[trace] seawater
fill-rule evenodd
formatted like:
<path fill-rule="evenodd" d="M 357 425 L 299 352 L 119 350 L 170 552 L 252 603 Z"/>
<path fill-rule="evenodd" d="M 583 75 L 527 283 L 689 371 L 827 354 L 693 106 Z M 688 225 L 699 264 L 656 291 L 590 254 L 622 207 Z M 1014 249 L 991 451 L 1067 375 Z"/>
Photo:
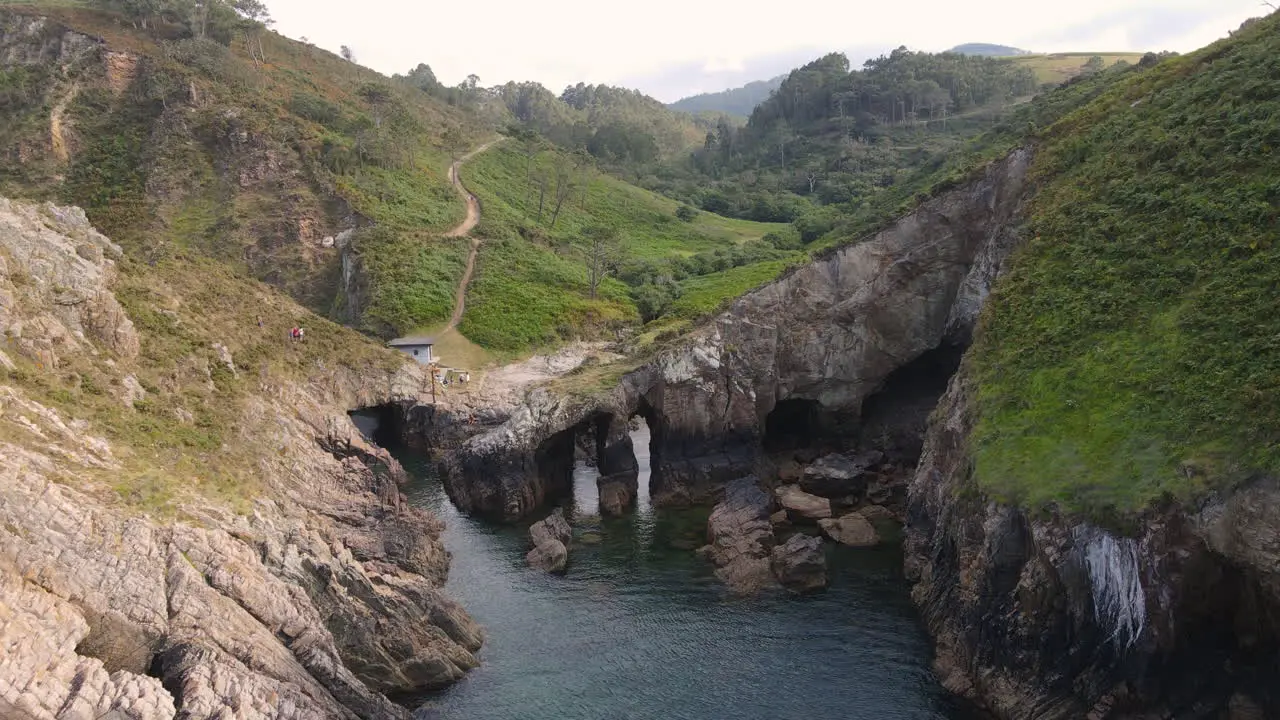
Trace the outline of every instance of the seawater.
<path fill-rule="evenodd" d="M 527 525 L 503 526 L 465 517 L 452 506 L 427 462 L 411 454 L 398 454 L 414 479 L 407 491 L 412 503 L 437 513 L 448 525 L 443 540 L 453 557 L 447 589 L 486 629 L 486 642 L 480 654 L 482 665 L 459 683 L 427 701 L 414 716 L 466 720 L 812 720 L 816 718 L 950 720 L 972 717 L 943 691 L 929 671 L 931 649 L 908 596 L 899 542 L 872 549 L 829 548 L 830 588 L 802 598 L 779 592 L 751 598 L 731 596 L 692 550 L 704 542 L 707 510 L 654 509 L 648 503 L 648 438 L 643 429 L 634 436 L 641 471 L 639 505 L 630 517 L 603 520 L 598 513 L 594 470 L 581 465 L 575 473 L 575 494 L 564 502 L 576 532 L 566 575 L 556 577 L 526 567 Z"/>

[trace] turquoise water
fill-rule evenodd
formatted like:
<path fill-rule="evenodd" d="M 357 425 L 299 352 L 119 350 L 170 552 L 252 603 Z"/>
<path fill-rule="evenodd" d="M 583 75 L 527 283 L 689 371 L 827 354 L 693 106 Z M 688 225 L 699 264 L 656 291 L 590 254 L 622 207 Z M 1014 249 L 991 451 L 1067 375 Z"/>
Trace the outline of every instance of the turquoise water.
<path fill-rule="evenodd" d="M 578 468 L 574 498 L 565 502 L 576 532 L 566 576 L 551 576 L 524 565 L 526 527 L 503 527 L 461 516 L 448 501 L 438 480 L 420 458 L 400 456 L 415 479 L 408 491 L 411 502 L 438 513 L 447 524 L 444 540 L 453 557 L 447 590 L 487 628 L 481 667 L 422 707 L 415 717 L 469 720 L 678 720 L 944 719 L 969 718 L 944 693 L 929 672 L 930 647 L 909 600 L 897 547 L 868 550 L 832 549 L 830 589 L 801 599 L 780 593 L 749 599 L 731 597 L 692 550 L 704 540 L 706 511 L 652 510 L 647 499 L 647 437 L 639 436 L 636 443 L 642 469 L 640 502 L 633 517 L 601 520 L 595 507 L 594 470 Z"/>

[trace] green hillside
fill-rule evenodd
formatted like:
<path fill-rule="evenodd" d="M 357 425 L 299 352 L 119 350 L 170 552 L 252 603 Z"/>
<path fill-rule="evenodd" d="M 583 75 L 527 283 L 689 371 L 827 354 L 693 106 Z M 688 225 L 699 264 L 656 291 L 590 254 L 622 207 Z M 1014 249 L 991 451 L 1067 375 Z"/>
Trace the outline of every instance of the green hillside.
<path fill-rule="evenodd" d="M 726 257 L 747 261 L 745 252 L 766 246 L 760 239 L 770 232 L 785 231 L 786 226 L 731 219 L 694 211 L 681 220 L 679 203 L 625 183 L 597 170 L 587 155 L 570 153 L 527 135 L 505 143 L 473 159 L 466 167 L 467 186 L 480 198 L 484 212 L 478 234 L 486 239 L 480 250 L 476 277 L 467 296 L 467 313 L 460 328 L 466 336 L 486 347 L 513 352 L 643 319 L 652 320 L 682 294 L 681 281 L 719 273 L 735 267 Z M 588 251 L 593 233 L 609 232 L 607 272 L 594 300 L 590 297 Z M 741 291 L 731 284 L 716 292 L 710 308 Z M 701 273 L 674 272 L 674 266 L 683 263 L 700 266 Z M 663 290 L 655 291 L 652 275 L 665 271 Z M 769 247 L 771 257 L 789 255 Z M 656 308 L 654 292 L 663 294 Z"/>
<path fill-rule="evenodd" d="M 1181 500 L 1260 472 L 1280 472 L 1280 213 L 1280 18 L 1274 15 L 1192 55 L 1166 60 L 1148 71 L 1127 73 L 1099 98 L 1039 132 L 1042 145 L 1034 170 L 1041 187 L 1032 207 L 1029 245 L 1019 254 L 984 318 L 974 353 L 980 381 L 980 418 L 976 440 L 976 476 L 992 494 L 1036 506 L 1054 502 L 1069 510 L 1138 509 L 1166 495 Z"/>
<path fill-rule="evenodd" d="M 97 226 L 141 255 L 156 256 L 191 251 L 218 258 L 284 290 L 315 311 L 357 321 L 340 290 L 340 249 L 334 239 L 344 230 L 375 225 L 403 240 L 425 241 L 462 219 L 464 203 L 446 181 L 446 131 L 470 143 L 485 128 L 472 125 L 461 111 L 313 46 L 288 40 L 228 10 L 205 23 L 197 35 L 177 4 L 156 3 L 157 14 L 145 24 L 123 17 L 109 1 L 33 6 L 6 2 L 0 20 L 9 38 L 17 38 L 21 17 L 39 14 L 97 39 L 124 58 L 108 65 L 94 49 L 56 73 L 51 62 L 17 60 L 0 68 L 0 150 L 23 161 L 0 165 L 0 194 L 80 204 Z M 460 265 L 434 264 L 444 288 L 456 283 Z M 447 293 L 424 306 L 426 314 L 448 316 Z"/>
<path fill-rule="evenodd" d="M 782 75 L 771 79 L 751 82 L 744 86 L 713 93 L 704 93 L 684 98 L 668 105 L 671 109 L 691 113 L 701 113 L 706 112 L 721 113 L 746 119 L 759 104 L 767 99 L 771 93 L 779 87 L 786 76 Z"/>

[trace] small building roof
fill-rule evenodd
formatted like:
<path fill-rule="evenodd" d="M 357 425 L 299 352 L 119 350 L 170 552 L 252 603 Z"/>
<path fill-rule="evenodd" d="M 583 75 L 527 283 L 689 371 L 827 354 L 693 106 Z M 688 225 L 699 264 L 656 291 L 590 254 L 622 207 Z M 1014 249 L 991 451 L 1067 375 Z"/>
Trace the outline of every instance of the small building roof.
<path fill-rule="evenodd" d="M 390 341 L 387 344 L 392 347 L 413 346 L 421 346 L 423 345 L 430 346 L 434 344 L 434 338 L 426 336 L 408 336 L 397 338 Z"/>

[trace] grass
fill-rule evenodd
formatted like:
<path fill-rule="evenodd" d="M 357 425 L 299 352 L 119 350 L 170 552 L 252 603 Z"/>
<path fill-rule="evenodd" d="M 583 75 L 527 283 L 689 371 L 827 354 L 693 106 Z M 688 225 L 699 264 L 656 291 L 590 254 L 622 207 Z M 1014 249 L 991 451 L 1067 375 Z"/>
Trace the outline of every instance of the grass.
<path fill-rule="evenodd" d="M 513 355 L 553 345 L 564 340 L 593 336 L 603 331 L 636 322 L 636 312 L 624 285 L 610 279 L 604 280 L 597 300 L 590 300 L 586 269 L 581 262 L 561 256 L 542 246 L 517 238 L 486 240 L 479 250 L 475 275 L 468 292 L 466 312 L 458 329 L 470 340 L 492 352 Z"/>
<path fill-rule="evenodd" d="M 1030 506 L 1099 514 L 1136 511 L 1162 499 L 1188 501 L 1210 488 L 1227 486 L 1253 474 L 1280 471 L 1280 259 L 1280 18 L 1273 16 L 1224 41 L 1130 77 L 1049 128 L 1034 170 L 1041 189 L 1033 204 L 1029 243 L 1015 258 L 983 318 L 974 351 L 978 380 L 979 421 L 973 440 L 977 479 L 992 496 Z"/>
<path fill-rule="evenodd" d="M 466 370 L 476 370 L 488 367 L 498 361 L 499 357 L 467 339 L 456 329 L 442 330 L 442 326 L 417 329 L 408 335 L 432 337 L 434 341 L 433 355 L 444 366 Z"/>
<path fill-rule="evenodd" d="M 154 253 L 161 238 L 242 265 L 255 276 L 285 290 L 312 309 L 323 312 L 335 306 L 339 251 L 318 241 L 356 223 L 371 223 L 415 241 L 453 226 L 465 214 L 464 202 L 444 178 L 448 160 L 441 139 L 447 125 L 458 125 L 475 140 L 488 132 L 457 110 L 413 88 L 399 85 L 322 49 L 267 32 L 261 35 L 265 64 L 251 59 L 242 38 L 227 47 L 164 38 L 165 27 L 152 34 L 139 31 L 112 13 L 74 3 L 5 3 L 5 11 L 43 14 L 143 59 L 130 85 L 118 93 L 97 66 L 70 69 L 66 80 L 25 85 L 42 89 L 0 110 L 2 147 L 44 146 L 49 106 L 73 82 L 81 89 L 67 114 L 79 148 L 62 184 L 57 185 L 48 163 L 32 162 L 0 171 L 0 189 L 39 199 L 52 199 L 84 206 L 94 222 L 117 241 Z M 413 287 L 410 301 L 360 320 L 365 326 L 418 325 L 439 320 L 439 303 L 422 300 L 431 291 Z M 382 265 L 403 259 L 408 267 L 382 275 L 396 280 L 389 293 L 404 288 L 404 275 L 421 271 L 425 261 L 414 251 L 389 258 Z M 372 105 L 361 92 L 371 84 L 385 89 L 383 104 Z M 448 246 L 443 260 L 426 262 L 433 271 L 452 262 Z"/>
<path fill-rule="evenodd" d="M 681 296 L 673 302 L 668 314 L 672 317 L 684 319 L 696 319 L 721 309 L 726 302 L 773 280 L 796 260 L 777 260 L 746 265 L 717 273 L 691 278 L 681 283 Z M 802 258 L 798 252 L 795 259 Z"/>
<path fill-rule="evenodd" d="M 1109 67 L 1120 61 L 1135 64 L 1142 58 L 1143 53 L 1104 53 L 1065 53 L 1029 55 L 1012 57 L 1007 61 L 1031 68 L 1039 83 L 1061 83 L 1080 74 L 1084 65 L 1094 56 L 1101 57 L 1105 67 Z"/>
<path fill-rule="evenodd" d="M 415 328 L 447 320 L 453 312 L 457 287 L 464 272 L 470 244 L 466 239 L 433 238 L 424 234 L 399 233 L 382 226 L 359 231 L 353 241 L 367 286 L 360 310 L 360 324 L 363 329 L 385 338 L 403 335 Z M 352 299 L 346 298 L 340 302 L 350 303 Z"/>
<path fill-rule="evenodd" d="M 474 158 L 465 167 L 463 173 L 467 185 L 481 200 L 485 217 L 490 227 L 499 226 L 544 240 L 549 245 L 565 244 L 578 238 L 586 228 L 595 225 L 613 226 L 619 229 L 625 254 L 631 259 L 657 259 L 678 255 L 685 256 L 759 238 L 786 225 L 733 220 L 700 211 L 692 223 L 679 220 L 674 215 L 680 203 L 592 170 L 574 174 L 575 190 L 565 203 L 554 227 L 549 223 L 555 203 L 555 179 L 549 181 L 542 223 L 538 221 L 538 186 L 528 180 L 529 169 L 524 151 L 510 141 Z M 567 157 L 560 151 L 545 146 L 533 163 L 532 174 L 536 179 L 538 172 L 550 172 L 555 161 Z"/>

